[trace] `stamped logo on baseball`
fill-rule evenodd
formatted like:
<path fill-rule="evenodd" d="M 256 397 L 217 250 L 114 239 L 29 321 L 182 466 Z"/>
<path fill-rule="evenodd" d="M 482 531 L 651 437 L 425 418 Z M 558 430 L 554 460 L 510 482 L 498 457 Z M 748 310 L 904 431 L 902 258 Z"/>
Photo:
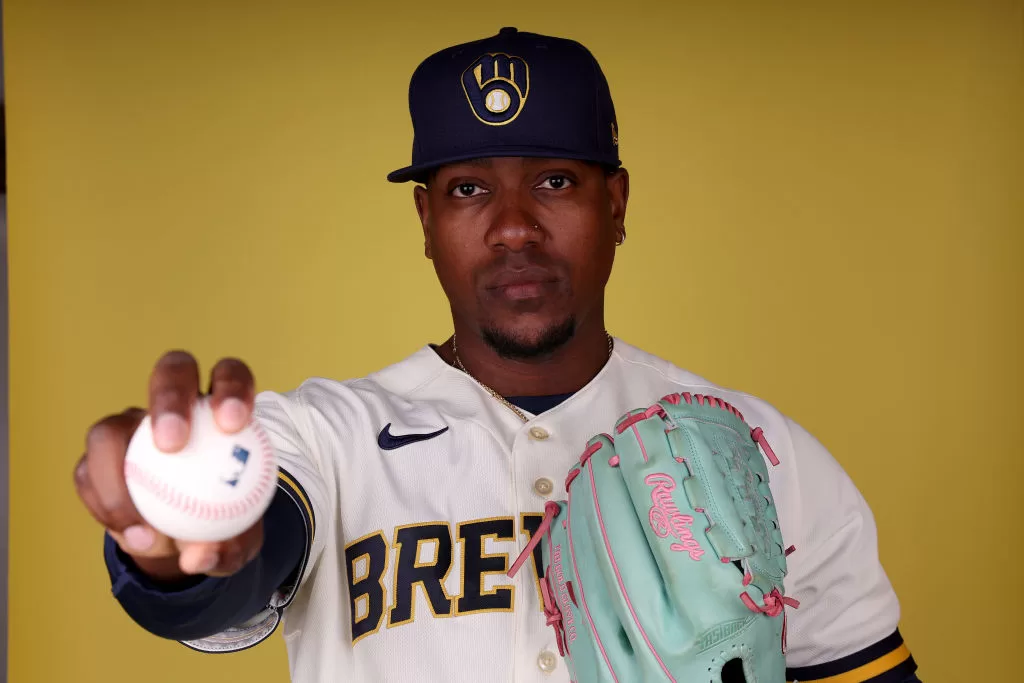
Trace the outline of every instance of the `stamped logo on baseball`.
<path fill-rule="evenodd" d="M 267 436 L 255 420 L 240 432 L 226 435 L 217 428 L 207 397 L 194 405 L 189 443 L 175 454 L 158 451 L 153 441 L 151 418 L 147 415 L 133 436 L 125 460 L 125 476 L 129 494 L 142 517 L 157 530 L 175 539 L 190 541 L 222 541 L 236 536 L 249 528 L 261 518 L 274 497 L 278 468 L 276 458 Z"/>

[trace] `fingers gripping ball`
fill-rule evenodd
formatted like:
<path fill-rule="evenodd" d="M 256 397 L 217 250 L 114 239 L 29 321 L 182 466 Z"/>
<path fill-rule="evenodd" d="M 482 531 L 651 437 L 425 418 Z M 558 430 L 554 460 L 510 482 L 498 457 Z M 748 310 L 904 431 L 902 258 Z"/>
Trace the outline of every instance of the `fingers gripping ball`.
<path fill-rule="evenodd" d="M 125 458 L 125 478 L 130 496 L 143 519 L 159 531 L 175 539 L 189 541 L 222 541 L 235 537 L 253 526 L 264 514 L 275 494 L 278 465 L 269 440 L 255 419 L 239 432 L 229 435 L 217 428 L 208 398 L 195 402 L 192 414 L 190 438 L 184 449 L 174 453 L 163 453 L 154 445 L 151 418 L 147 415 L 133 436 Z"/>
<path fill-rule="evenodd" d="M 732 406 L 718 398 L 676 393 L 647 408 L 621 416 L 611 433 L 593 437 L 566 479 L 567 500 L 547 504 L 544 519 L 523 557 L 532 553 L 534 544 L 541 544 L 544 575 L 541 585 L 547 623 L 555 628 L 558 645 L 569 666 L 571 678 L 582 683 L 649 680 L 721 683 L 725 665 L 734 659 L 748 682 L 781 683 L 785 682 L 785 606 L 797 607 L 796 601 L 784 595 L 786 557 L 765 461 L 779 464 L 760 429 L 751 429 Z"/>

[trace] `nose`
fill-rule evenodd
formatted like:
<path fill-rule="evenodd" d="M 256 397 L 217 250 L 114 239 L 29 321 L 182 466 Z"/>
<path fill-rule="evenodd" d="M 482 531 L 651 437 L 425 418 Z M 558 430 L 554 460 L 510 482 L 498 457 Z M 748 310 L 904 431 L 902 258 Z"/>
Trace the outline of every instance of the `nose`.
<path fill-rule="evenodd" d="M 533 214 L 517 200 L 511 200 L 504 203 L 496 213 L 487 234 L 488 246 L 493 249 L 503 249 L 513 252 L 518 252 L 541 246 L 545 238 L 545 232 Z"/>

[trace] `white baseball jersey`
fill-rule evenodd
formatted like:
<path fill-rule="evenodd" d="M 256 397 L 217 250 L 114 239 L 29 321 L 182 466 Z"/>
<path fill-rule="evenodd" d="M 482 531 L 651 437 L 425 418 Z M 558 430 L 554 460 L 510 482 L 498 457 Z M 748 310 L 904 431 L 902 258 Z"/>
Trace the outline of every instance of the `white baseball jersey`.
<path fill-rule="evenodd" d="M 189 645 L 207 651 L 239 650 L 271 635 L 282 616 L 292 678 L 297 683 L 327 683 L 371 681 L 569 683 L 568 670 L 558 654 L 554 631 L 544 623 L 535 559 L 511 580 L 505 574 L 539 524 L 546 500 L 565 498 L 564 477 L 592 435 L 606 431 L 626 410 L 647 406 L 673 391 L 719 396 L 737 408 L 752 427 L 761 427 L 782 464 L 768 468 L 785 544 L 795 546 L 784 588 L 802 604 L 788 611 L 788 664 L 804 681 L 858 669 L 863 675 L 887 671 L 911 657 L 898 636 L 899 602 L 878 560 L 875 524 L 869 507 L 838 463 L 812 435 L 764 401 L 714 384 L 616 339 L 612 358 L 591 382 L 562 403 L 524 423 L 469 376 L 445 363 L 429 346 L 369 377 L 346 381 L 311 379 L 290 393 L 261 393 L 256 410 L 282 461 L 281 486 L 290 493 L 307 521 L 307 552 L 298 583 L 282 588 L 266 612 L 230 631 Z"/>

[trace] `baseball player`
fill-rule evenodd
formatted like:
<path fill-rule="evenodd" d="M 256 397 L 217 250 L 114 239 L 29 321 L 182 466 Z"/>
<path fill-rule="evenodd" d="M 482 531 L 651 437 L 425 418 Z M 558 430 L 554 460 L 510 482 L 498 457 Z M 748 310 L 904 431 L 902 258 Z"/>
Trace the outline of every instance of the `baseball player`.
<path fill-rule="evenodd" d="M 451 305 L 453 335 L 369 376 L 342 381 L 314 378 L 287 393 L 255 392 L 253 372 L 239 359 L 221 360 L 202 384 L 196 362 L 187 352 L 174 351 L 159 359 L 149 379 L 149 406 L 102 419 L 92 427 L 74 478 L 82 503 L 106 530 L 103 550 L 115 597 L 142 629 L 201 651 L 220 654 L 254 646 L 282 628 L 294 682 L 397 681 L 568 683 L 569 675 L 544 617 L 539 554 L 511 579 L 507 572 L 544 519 L 545 503 L 564 494 L 566 473 L 592 435 L 605 431 L 624 412 L 670 394 L 715 395 L 761 426 L 779 461 L 770 480 L 783 536 L 796 550 L 789 558 L 785 592 L 800 604 L 787 612 L 787 680 L 899 683 L 917 680 L 914 660 L 899 633 L 900 604 L 878 558 L 876 528 L 871 511 L 850 478 L 811 433 L 761 399 L 715 384 L 609 334 L 603 319 L 604 294 L 617 249 L 625 242 L 629 178 L 619 159 L 617 120 L 608 84 L 594 56 L 577 42 L 506 29 L 491 37 L 442 50 L 423 61 L 412 75 L 408 97 L 414 129 L 411 164 L 388 175 L 391 182 L 414 182 L 414 204 L 423 228 L 425 252 Z M 186 543 L 159 535 L 141 519 L 126 491 L 122 468 L 127 442 L 145 414 L 153 416 L 156 446 L 173 453 L 187 442 L 189 407 L 203 389 L 211 396 L 219 428 L 236 432 L 254 415 L 269 434 L 282 464 L 277 495 L 260 524 L 224 543 Z"/>

